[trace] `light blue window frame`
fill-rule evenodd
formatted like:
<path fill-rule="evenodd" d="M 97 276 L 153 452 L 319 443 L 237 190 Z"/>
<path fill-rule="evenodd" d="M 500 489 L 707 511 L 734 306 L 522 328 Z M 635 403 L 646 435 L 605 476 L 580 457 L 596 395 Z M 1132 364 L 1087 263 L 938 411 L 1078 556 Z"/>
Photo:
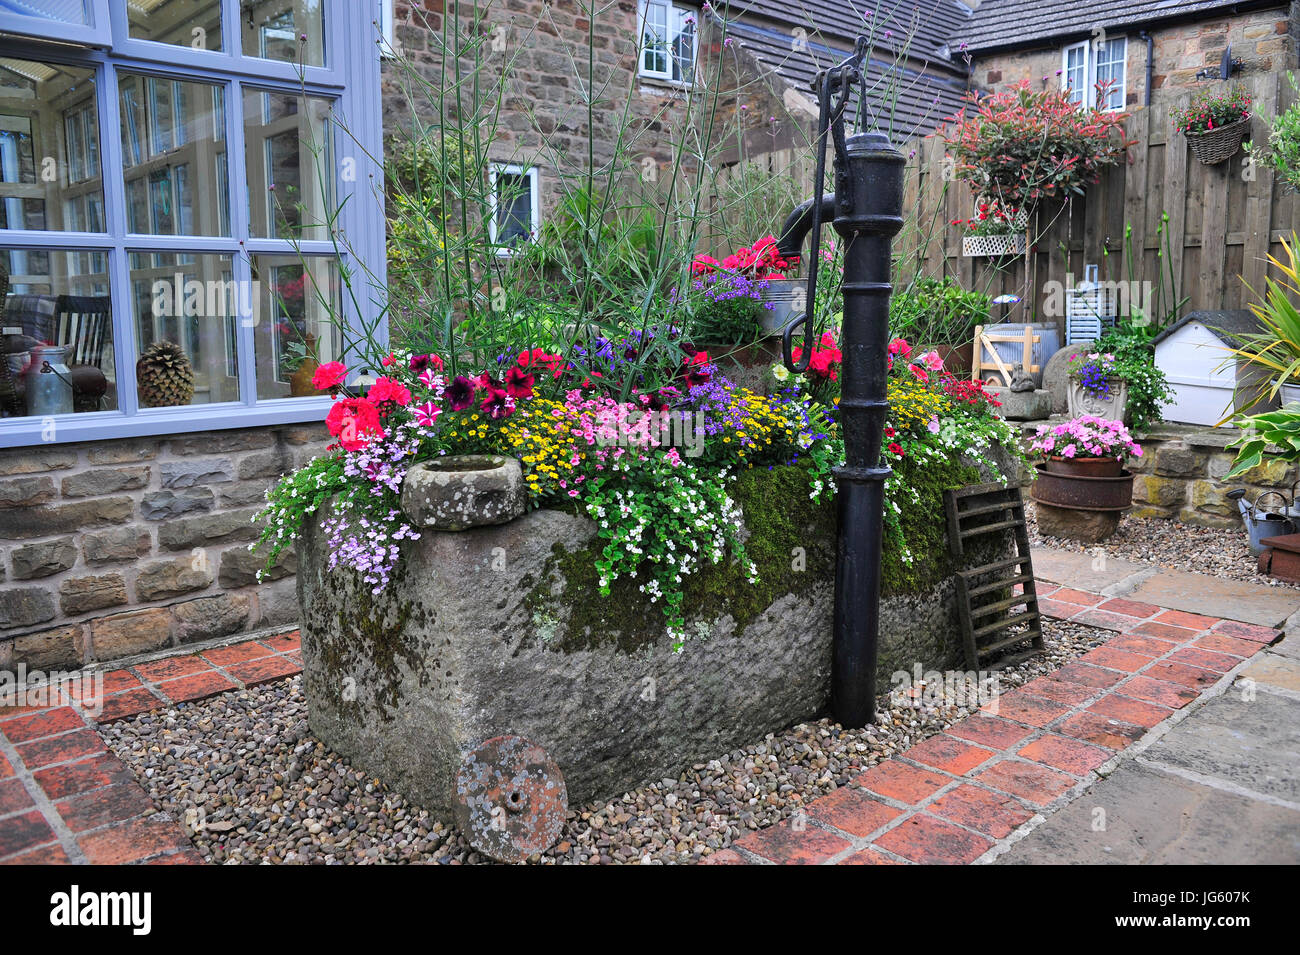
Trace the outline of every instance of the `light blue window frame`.
<path fill-rule="evenodd" d="M 57 415 L 52 419 L 25 417 L 0 418 L 0 448 L 52 444 L 322 420 L 330 404 L 328 397 L 257 399 L 254 328 L 240 322 L 236 334 L 241 400 L 170 408 L 139 408 L 133 372 L 137 348 L 130 282 L 129 253 L 138 250 L 232 256 L 235 280 L 251 283 L 251 256 L 292 254 L 336 256 L 336 246 L 327 239 L 297 240 L 255 238 L 250 235 L 249 204 L 238 187 L 229 190 L 229 236 L 208 237 L 135 234 L 128 231 L 118 90 L 119 71 L 221 84 L 224 89 L 224 133 L 229 183 L 247 183 L 244 129 L 244 91 L 246 87 L 334 99 L 335 202 L 342 205 L 337 224 L 345 239 L 340 267 L 354 278 L 359 315 L 346 293 L 338 303 L 351 330 L 358 333 L 363 323 L 382 339 L 387 331 L 366 273 L 382 284 L 385 278 L 380 70 L 379 0 L 324 0 L 326 66 L 304 67 L 243 56 L 239 28 L 239 0 L 222 0 L 222 51 L 206 50 L 129 38 L 125 4 L 91 0 L 94 28 L 70 31 L 68 24 L 0 12 L 0 29 L 28 35 L 24 37 L 0 37 L 0 57 L 43 60 L 95 70 L 105 233 L 0 230 L 0 248 L 22 250 L 86 250 L 106 254 L 111 282 L 114 363 L 117 370 L 118 410 Z M 345 183 L 340 173 L 345 160 L 353 173 Z"/>

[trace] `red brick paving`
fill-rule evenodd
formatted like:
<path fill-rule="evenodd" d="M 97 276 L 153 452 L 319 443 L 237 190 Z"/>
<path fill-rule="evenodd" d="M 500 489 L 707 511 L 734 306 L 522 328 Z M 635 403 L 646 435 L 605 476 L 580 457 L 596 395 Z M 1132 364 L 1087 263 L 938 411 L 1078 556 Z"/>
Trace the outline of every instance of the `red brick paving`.
<path fill-rule="evenodd" d="M 1002 695 L 968 718 L 857 775 L 848 786 L 808 803 L 803 831 L 794 830 L 789 821 L 749 835 L 706 861 L 714 865 L 757 861 L 851 864 L 972 863 L 1067 793 L 1095 781 L 1100 768 L 1276 637 L 1277 631 L 1064 588 L 1039 587 L 1040 610 L 1078 622 L 1120 630 L 1118 635 L 1074 661 Z"/>
<path fill-rule="evenodd" d="M 0 708 L 0 826 L 0 864 L 127 864 L 197 864 L 203 861 L 177 822 L 154 811 L 153 802 L 128 768 L 107 749 L 95 725 L 300 673 L 299 635 L 295 632 L 277 637 L 149 661 L 113 671 L 84 673 L 88 677 L 45 692 L 45 702 Z"/>

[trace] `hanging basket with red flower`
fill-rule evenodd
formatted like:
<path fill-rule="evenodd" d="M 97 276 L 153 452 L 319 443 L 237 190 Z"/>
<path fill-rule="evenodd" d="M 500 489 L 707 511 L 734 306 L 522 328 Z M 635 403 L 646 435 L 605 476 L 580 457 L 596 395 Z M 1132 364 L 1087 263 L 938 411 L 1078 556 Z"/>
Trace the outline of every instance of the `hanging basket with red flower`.
<path fill-rule="evenodd" d="M 1225 93 L 1217 93 L 1207 90 L 1196 96 L 1186 107 L 1172 111 L 1175 130 L 1184 133 L 1194 155 L 1205 165 L 1216 165 L 1230 158 L 1237 153 L 1250 129 L 1252 97 L 1241 87 L 1237 85 Z"/>

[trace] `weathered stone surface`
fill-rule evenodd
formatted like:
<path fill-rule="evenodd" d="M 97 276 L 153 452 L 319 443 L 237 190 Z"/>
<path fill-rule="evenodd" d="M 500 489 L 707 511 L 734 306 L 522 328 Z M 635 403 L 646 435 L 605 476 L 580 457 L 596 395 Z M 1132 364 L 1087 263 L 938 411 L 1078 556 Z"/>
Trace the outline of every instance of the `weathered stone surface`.
<path fill-rule="evenodd" d="M 270 583 L 262 584 L 256 591 L 258 614 L 255 626 L 259 628 L 294 624 L 299 621 L 299 604 L 295 579 L 284 579 Z"/>
<path fill-rule="evenodd" d="M 1185 507 L 1178 511 L 1176 516 L 1179 521 L 1186 524 L 1215 528 L 1241 528 L 1241 523 L 1240 517 L 1228 517 L 1202 511 L 1189 507 Z"/>
<path fill-rule="evenodd" d="M 273 432 L 266 429 L 252 429 L 214 432 L 170 439 L 170 449 L 175 455 L 223 454 L 242 451 L 255 450 L 271 446 L 274 440 Z"/>
<path fill-rule="evenodd" d="M 260 530 L 252 523 L 252 519 L 259 509 L 252 508 L 209 514 L 195 517 L 183 518 L 160 525 L 159 532 L 159 547 L 170 550 L 186 549 L 217 543 L 255 540 Z"/>
<path fill-rule="evenodd" d="M 136 598 L 143 601 L 162 600 L 211 587 L 213 580 L 211 565 L 204 554 L 202 559 L 189 557 L 151 562 L 142 568 L 136 580 Z"/>
<path fill-rule="evenodd" d="M 34 625 L 53 619 L 56 615 L 55 601 L 52 593 L 41 587 L 12 587 L 0 591 L 0 629 L 9 629 Z"/>
<path fill-rule="evenodd" d="M 166 608 L 150 608 L 110 615 L 91 621 L 91 650 L 94 660 L 109 660 L 157 649 L 170 643 L 171 614 Z"/>
<path fill-rule="evenodd" d="M 1180 504 L 1186 499 L 1186 482 L 1165 478 L 1154 475 L 1135 475 L 1133 486 L 1134 500 L 1163 507 L 1167 507 Z"/>
<path fill-rule="evenodd" d="M 242 480 L 265 478 L 278 478 L 293 469 L 292 459 L 285 449 L 276 448 L 247 455 L 240 460 L 238 466 L 238 477 Z"/>
<path fill-rule="evenodd" d="M 1232 483 L 1237 486 L 1246 485 L 1287 488 L 1296 480 L 1295 468 L 1279 458 L 1267 458 L 1258 465 L 1232 478 Z M 1207 464 L 1206 473 L 1212 480 L 1222 480 L 1231 468 L 1236 455 L 1229 453 L 1212 455 Z"/>
<path fill-rule="evenodd" d="M 1190 499 L 1193 507 L 1200 511 L 1223 517 L 1233 517 L 1239 515 L 1239 509 L 1236 502 L 1226 497 L 1226 493 L 1232 488 L 1225 486 L 1221 486 L 1207 480 L 1197 480 L 1192 482 Z M 1283 503 L 1276 498 L 1270 498 L 1274 505 L 1279 506 Z M 1255 495 L 1247 495 L 1252 501 Z"/>
<path fill-rule="evenodd" d="M 122 468 L 93 468 L 64 478 L 62 482 L 62 495 L 66 498 L 73 498 L 97 496 L 146 487 L 150 478 L 150 468 L 147 466 Z"/>
<path fill-rule="evenodd" d="M 53 479 L 46 476 L 39 477 L 22 477 L 0 481 L 0 508 L 23 508 L 50 502 L 55 498 L 56 492 Z"/>
<path fill-rule="evenodd" d="M 77 464 L 77 453 L 71 450 L 61 449 L 18 448 L 0 452 L 0 476 L 35 474 L 48 471 L 72 468 Z"/>
<path fill-rule="evenodd" d="M 264 505 L 266 500 L 266 492 L 271 482 L 251 481 L 228 484 L 217 487 L 218 499 L 222 507 L 240 507 L 252 504 Z"/>
<path fill-rule="evenodd" d="M 510 521 L 524 512 L 527 499 L 520 463 L 517 459 L 495 455 L 462 455 L 439 459 L 435 465 L 427 463 L 417 464 L 408 471 L 402 489 L 402 507 L 414 526 L 453 531 Z"/>
<path fill-rule="evenodd" d="M 1162 507 L 1147 505 L 1135 505 L 1132 509 L 1125 513 L 1129 516 L 1140 519 L 1168 519 L 1178 517 L 1179 512 L 1176 507 Z"/>
<path fill-rule="evenodd" d="M 326 444 L 332 439 L 328 429 L 323 423 L 302 425 L 283 428 L 279 433 L 282 438 L 287 444 L 298 445 L 317 443 Z"/>
<path fill-rule="evenodd" d="M 84 535 L 82 541 L 83 553 L 88 563 L 94 564 L 137 559 L 148 555 L 152 549 L 152 537 L 146 528 L 138 526 L 127 526 Z"/>
<path fill-rule="evenodd" d="M 1272 627 L 1279 627 L 1293 614 L 1300 610 L 1300 592 L 1293 588 L 1274 586 L 1195 573 L 1167 569 L 1144 581 L 1125 597 L 1167 608 Z"/>
<path fill-rule="evenodd" d="M 59 585 L 61 611 L 69 616 L 125 604 L 127 600 L 125 581 L 121 574 L 110 574 L 66 579 Z"/>
<path fill-rule="evenodd" d="M 1042 388 L 1031 391 L 1016 392 L 1005 386 L 985 386 L 985 390 L 1003 404 L 996 411 L 1009 421 L 1037 421 L 1048 417 L 1051 412 L 1051 394 Z"/>
<path fill-rule="evenodd" d="M 62 534 L 77 533 L 87 528 L 123 524 L 132 519 L 134 508 L 133 501 L 128 497 L 114 497 L 93 499 L 28 508 L 0 508 L 0 538 L 27 539 Z"/>
<path fill-rule="evenodd" d="M 185 643 L 213 639 L 240 632 L 247 628 L 250 616 L 251 600 L 249 594 L 221 594 L 216 596 L 199 598 L 174 605 L 171 609 L 176 621 L 175 632 L 178 642 Z"/>
<path fill-rule="evenodd" d="M 265 553 L 251 553 L 244 545 L 226 549 L 221 553 L 218 581 L 223 588 L 236 588 L 257 584 L 257 573 L 262 571 L 265 564 Z M 263 580 L 276 580 L 295 574 L 297 567 L 297 552 L 290 549 L 282 552 L 278 560 L 263 576 Z"/>
<path fill-rule="evenodd" d="M 1203 474 L 1207 460 L 1207 453 L 1193 450 L 1181 444 L 1170 443 L 1162 446 L 1155 452 L 1155 470 L 1157 474 L 1169 476 L 1180 476 L 1196 478 Z"/>
<path fill-rule="evenodd" d="M 1096 343 L 1088 342 L 1080 342 L 1061 348 L 1052 355 L 1044 366 L 1042 382 L 1042 387 L 1049 392 L 1051 401 L 1051 414 L 1066 414 L 1068 410 L 1068 381 L 1067 366 L 1071 355 L 1088 351 Z"/>
<path fill-rule="evenodd" d="M 24 663 L 30 669 L 49 669 L 59 667 L 77 667 L 83 662 L 84 646 L 81 625 L 57 628 L 19 636 L 13 640 L 13 664 Z"/>
<path fill-rule="evenodd" d="M 1039 531 L 1044 536 L 1062 538 L 1090 543 L 1097 543 L 1113 535 L 1119 525 L 1120 513 L 1111 511 L 1097 512 L 1055 507 L 1038 502 L 1035 507 Z"/>
<path fill-rule="evenodd" d="M 160 466 L 161 485 L 165 488 L 188 488 L 196 486 L 234 481 L 235 476 L 234 465 L 229 458 L 217 458 L 213 459 L 193 459 L 163 462 Z"/>
<path fill-rule="evenodd" d="M 123 464 L 155 459 L 162 441 L 157 438 L 140 438 L 142 439 L 120 440 L 93 445 L 88 451 L 87 459 L 91 465 L 110 464 Z"/>
<path fill-rule="evenodd" d="M 147 494 L 142 498 L 140 506 L 141 516 L 146 520 L 154 521 L 171 520 L 186 514 L 210 512 L 214 505 L 213 490 L 201 487 L 179 491 L 165 490 Z"/>
<path fill-rule="evenodd" d="M 77 553 L 75 545 L 69 538 L 60 539 L 29 544 L 14 548 L 11 553 L 14 579 L 30 579 L 50 576 L 70 568 L 76 563 Z"/>

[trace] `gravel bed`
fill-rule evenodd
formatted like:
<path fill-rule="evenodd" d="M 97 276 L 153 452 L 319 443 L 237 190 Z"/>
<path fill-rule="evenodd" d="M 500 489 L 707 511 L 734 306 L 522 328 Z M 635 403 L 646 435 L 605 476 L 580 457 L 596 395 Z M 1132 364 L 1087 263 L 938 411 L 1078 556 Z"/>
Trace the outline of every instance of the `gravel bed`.
<path fill-rule="evenodd" d="M 454 827 L 447 827 L 376 780 L 364 775 L 310 734 L 298 676 L 287 680 L 109 724 L 99 730 L 112 750 L 133 770 L 160 809 L 183 821 L 202 855 L 212 863 L 475 863 L 491 861 L 476 853 Z M 555 847 L 530 861 L 545 863 L 688 863 L 727 846 L 749 830 L 769 826 L 794 813 L 809 800 L 834 790 L 865 768 L 939 732 L 977 708 L 912 700 L 897 690 L 879 701 L 889 716 L 878 725 L 848 732 L 829 719 L 805 723 L 709 762 L 697 763 L 677 779 L 666 779 L 609 801 L 571 809 L 566 830 Z M 1047 653 L 999 673 L 1000 688 L 1005 691 L 1052 670 L 1105 641 L 1111 632 L 1049 619 L 1043 628 Z"/>
<path fill-rule="evenodd" d="M 1257 572 L 1257 558 L 1250 552 L 1246 530 L 1241 527 L 1224 529 L 1195 526 L 1171 519 L 1123 517 L 1115 534 L 1100 544 L 1087 544 L 1076 541 L 1039 535 L 1033 504 L 1026 501 L 1026 517 L 1031 544 L 1118 558 L 1168 568 L 1290 589 L 1297 586 Z"/>

